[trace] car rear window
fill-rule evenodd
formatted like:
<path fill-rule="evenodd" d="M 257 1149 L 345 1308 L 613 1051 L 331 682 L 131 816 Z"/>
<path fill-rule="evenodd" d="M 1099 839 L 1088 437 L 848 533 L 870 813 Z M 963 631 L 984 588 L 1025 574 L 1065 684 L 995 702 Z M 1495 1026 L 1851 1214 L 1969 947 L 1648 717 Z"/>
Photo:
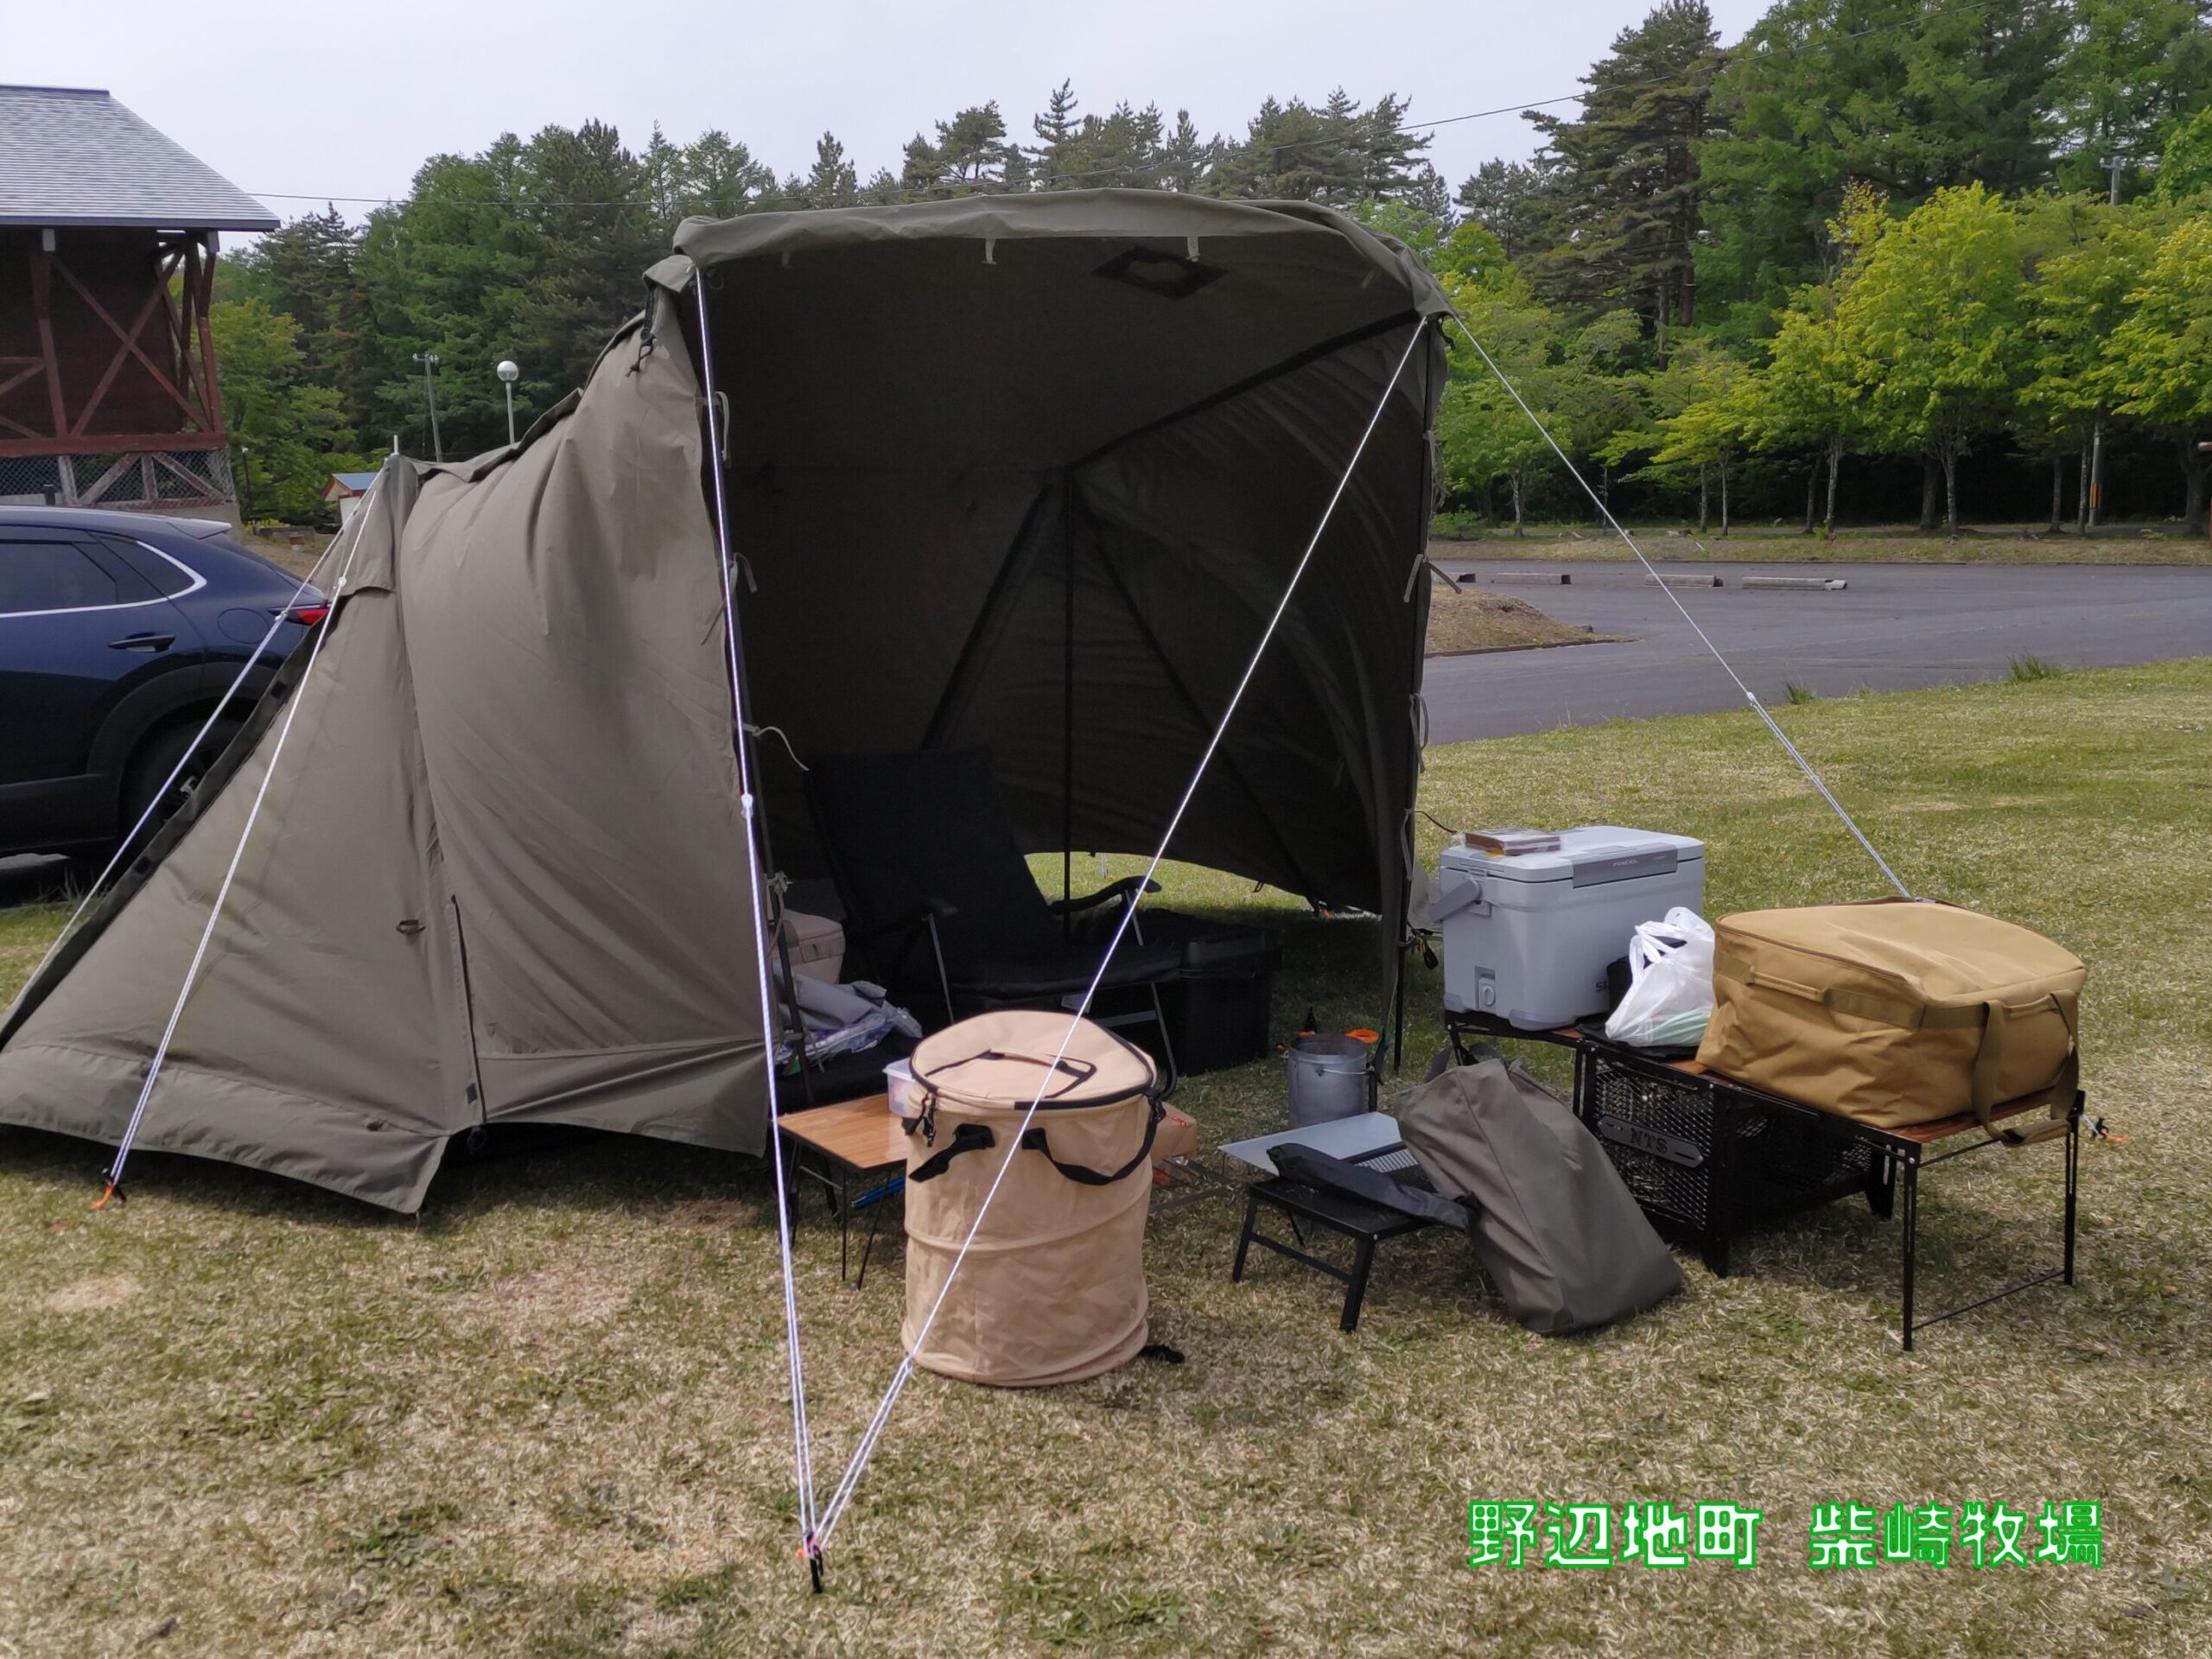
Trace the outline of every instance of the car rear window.
<path fill-rule="evenodd" d="M 73 542 L 0 539 L 0 614 L 60 610 L 111 605 L 119 602 L 117 582 L 85 549 Z"/>
<path fill-rule="evenodd" d="M 150 594 L 169 597 L 182 594 L 194 586 L 195 575 L 172 559 L 144 545 L 120 537 L 104 536 L 100 539 L 105 549 L 147 582 Z"/>

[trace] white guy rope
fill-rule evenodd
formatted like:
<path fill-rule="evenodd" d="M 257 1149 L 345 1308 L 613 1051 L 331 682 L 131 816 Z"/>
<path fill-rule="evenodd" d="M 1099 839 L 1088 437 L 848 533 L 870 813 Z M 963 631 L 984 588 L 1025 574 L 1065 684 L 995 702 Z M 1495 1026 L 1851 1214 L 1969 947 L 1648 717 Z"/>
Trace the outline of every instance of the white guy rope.
<path fill-rule="evenodd" d="M 65 944 L 118 866 L 133 849 L 150 818 L 261 658 L 290 612 L 299 607 L 300 601 L 335 545 L 335 540 L 300 581 L 293 595 L 274 619 L 219 701 L 127 834 L 121 840 L 108 861 L 86 888 L 77 906 L 24 982 L 26 988 L 34 984 Z M 361 502 L 364 512 L 371 505 L 383 475 L 380 470 Z"/>
<path fill-rule="evenodd" d="M 209 910 L 208 917 L 105 1179 L 107 1185 L 99 1203 L 104 1205 L 121 1185 L 124 1171 L 179 1024 L 200 969 L 289 737 L 338 611 L 363 536 L 357 536 L 346 556 L 299 679 L 292 688 L 286 712 L 227 868 Z"/>
<path fill-rule="evenodd" d="M 818 1554 L 810 1428 L 807 1421 L 786 1175 L 779 1123 L 773 1041 L 777 1027 L 767 943 L 764 936 L 756 950 L 768 1115 L 768 1150 L 774 1171 L 786 1336 L 788 1385 L 792 1404 L 794 1459 L 802 1554 Z M 734 742 L 749 893 L 756 928 L 765 928 L 768 917 L 756 843 L 755 799 L 751 776 L 743 700 L 734 592 L 734 570 L 722 473 L 723 432 L 719 425 L 704 270 L 695 274 L 700 332 L 702 376 L 708 430 Z"/>
<path fill-rule="evenodd" d="M 1113 957 L 1135 915 L 1136 893 L 1132 893 L 1056 1052 L 1020 1124 L 1009 1135 L 1007 1153 L 980 1205 L 924 1321 L 897 1369 L 822 1517 L 816 1543 L 825 1546 L 846 1509 L 901 1392 L 915 1370 L 914 1355 L 924 1344 L 987 1212 L 1016 1155 L 1056 1071 L 1103 980 Z M 1338 480 L 1312 536 L 1267 624 L 1173 812 L 1159 847 L 1147 864 L 1142 881 L 1148 884 L 1160 866 L 1294 597 L 1358 463 L 1428 325 L 1426 317 L 1414 323 L 1408 342 Z"/>
<path fill-rule="evenodd" d="M 1914 896 L 1754 693 L 1749 688 L 1672 588 L 1658 574 L 1637 542 L 1612 515 L 1601 495 L 1576 468 L 1547 427 L 1478 340 L 1462 315 L 1455 309 L 1450 314 L 1463 334 L 1604 518 L 1687 622 L 1701 644 L 1728 676 L 1744 698 L 1846 828 L 1903 897 Z"/>

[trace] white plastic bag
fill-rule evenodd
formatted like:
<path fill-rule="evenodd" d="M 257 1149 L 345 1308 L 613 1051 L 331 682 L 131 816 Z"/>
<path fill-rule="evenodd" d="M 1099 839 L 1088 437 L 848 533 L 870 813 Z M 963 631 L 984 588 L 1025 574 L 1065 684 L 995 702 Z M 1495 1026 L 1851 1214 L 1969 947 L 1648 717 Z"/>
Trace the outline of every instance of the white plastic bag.
<path fill-rule="evenodd" d="M 1632 984 L 1606 1023 L 1606 1035 L 1614 1040 L 1639 1046 L 1693 1046 L 1701 1039 L 1715 1003 L 1713 984 L 1714 937 L 1712 928 L 1694 912 L 1679 906 L 1669 910 L 1662 920 L 1637 925 L 1627 950 Z"/>

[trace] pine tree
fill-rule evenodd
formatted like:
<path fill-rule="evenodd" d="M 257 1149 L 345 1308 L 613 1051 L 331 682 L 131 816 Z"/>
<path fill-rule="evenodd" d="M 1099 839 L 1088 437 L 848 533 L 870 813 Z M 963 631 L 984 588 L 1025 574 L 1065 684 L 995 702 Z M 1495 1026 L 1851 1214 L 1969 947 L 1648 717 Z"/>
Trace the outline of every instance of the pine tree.
<path fill-rule="evenodd" d="M 1590 88 L 1578 118 L 1530 113 L 1557 168 L 1545 199 L 1551 218 L 1533 269 L 1539 288 L 1556 302 L 1588 311 L 1625 304 L 1643 316 L 1663 340 L 1668 327 L 1697 321 L 1695 253 L 1701 227 L 1701 194 L 1697 151 L 1712 130 L 1710 97 L 1719 65 L 1718 33 L 1705 0 L 1663 0 L 1641 24 L 1621 32 L 1584 81 Z"/>
<path fill-rule="evenodd" d="M 799 207 L 814 209 L 854 206 L 860 194 L 855 167 L 847 157 L 843 146 L 832 133 L 825 130 L 817 141 L 816 161 L 805 178 L 794 180 L 787 192 Z"/>

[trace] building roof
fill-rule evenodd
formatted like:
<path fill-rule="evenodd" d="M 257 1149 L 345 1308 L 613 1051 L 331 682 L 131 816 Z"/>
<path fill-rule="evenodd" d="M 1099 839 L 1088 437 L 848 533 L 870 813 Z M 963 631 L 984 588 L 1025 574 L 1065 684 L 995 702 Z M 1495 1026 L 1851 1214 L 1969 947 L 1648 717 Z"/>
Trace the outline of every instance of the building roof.
<path fill-rule="evenodd" d="M 0 85 L 0 226 L 82 226 L 268 231 L 277 226 L 277 217 L 103 91 Z"/>
<path fill-rule="evenodd" d="M 333 482 L 325 488 L 323 499 L 328 500 L 337 499 L 340 494 L 365 495 L 374 482 L 377 474 L 373 472 L 340 472 L 331 474 Z"/>

